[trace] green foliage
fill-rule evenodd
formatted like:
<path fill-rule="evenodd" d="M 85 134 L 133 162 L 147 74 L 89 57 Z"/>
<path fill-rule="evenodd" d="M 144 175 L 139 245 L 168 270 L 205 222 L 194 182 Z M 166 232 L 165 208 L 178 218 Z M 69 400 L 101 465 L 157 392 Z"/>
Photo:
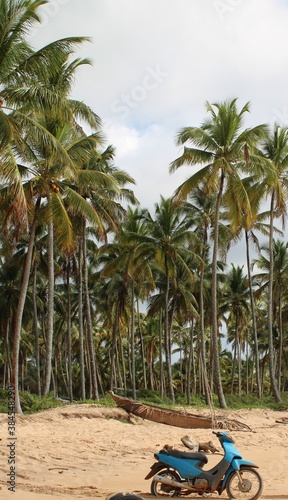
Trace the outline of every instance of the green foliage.
<path fill-rule="evenodd" d="M 227 404 L 230 409 L 240 409 L 247 408 L 251 409 L 256 408 L 268 408 L 274 410 L 287 410 L 288 406 L 288 394 L 284 393 L 282 396 L 282 403 L 276 403 L 274 397 L 271 395 L 265 395 L 260 399 L 255 395 L 238 395 L 236 394 L 232 395 L 230 394 L 226 396 Z"/>
<path fill-rule="evenodd" d="M 8 400 L 8 391 L 4 389 L 0 389 L 0 413 L 7 413 L 8 411 L 8 406 L 7 408 Z"/>
<path fill-rule="evenodd" d="M 24 413 L 34 413 L 65 405 L 58 399 L 57 399 L 51 394 L 42 398 L 34 394 L 27 392 L 20 392 L 20 396 L 21 406 Z"/>
<path fill-rule="evenodd" d="M 195 407 L 200 408 L 208 407 L 205 401 L 205 397 L 201 395 L 193 395 L 193 393 L 190 397 L 190 403 L 189 407 L 191 406 Z M 175 399 L 176 405 L 187 406 L 187 396 L 183 394 L 179 393 L 178 395 L 177 393 Z"/>
<path fill-rule="evenodd" d="M 277 411 L 288 411 L 288 393 L 283 393 L 281 403 L 276 403 L 273 395 L 265 395 L 260 399 L 254 395 L 245 395 L 229 394 L 225 395 L 229 409 L 233 410 L 265 408 Z M 69 402 L 64 402 L 54 397 L 52 393 L 45 397 L 40 397 L 34 394 L 27 392 L 20 392 L 21 405 L 24 413 L 31 414 L 57 407 L 66 406 L 70 404 Z M 168 397 L 161 398 L 159 392 L 146 389 L 137 391 L 137 399 L 148 404 L 171 408 L 188 407 L 186 395 L 180 393 L 176 395 L 176 400 L 175 405 L 172 405 Z M 109 394 L 100 397 L 99 401 L 89 399 L 76 401 L 72 404 L 82 405 L 80 404 L 92 404 L 101 407 L 108 407 L 112 408 L 116 406 L 115 402 Z M 203 408 L 207 408 L 204 397 L 200 395 L 191 395 L 191 401 L 189 408 L 192 406 L 199 409 Z M 7 403 L 8 399 L 8 391 L 0 388 L 0 413 L 8 413 Z M 219 408 L 218 400 L 215 394 L 212 401 L 215 408 Z M 126 397 L 132 397 L 132 391 L 127 391 Z"/>
<path fill-rule="evenodd" d="M 116 406 L 115 402 L 109 394 L 107 394 L 103 396 L 99 396 L 99 401 L 93 399 L 89 399 L 81 400 L 73 402 L 73 404 L 90 404 L 97 405 L 103 407 L 111 407 L 111 408 Z"/>

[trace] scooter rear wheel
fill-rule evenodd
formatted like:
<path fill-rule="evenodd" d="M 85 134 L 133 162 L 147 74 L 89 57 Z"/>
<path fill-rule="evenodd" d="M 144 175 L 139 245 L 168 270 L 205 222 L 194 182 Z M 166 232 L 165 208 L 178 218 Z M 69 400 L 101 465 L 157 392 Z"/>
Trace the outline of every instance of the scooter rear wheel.
<path fill-rule="evenodd" d="M 255 500 L 259 498 L 262 492 L 263 488 L 263 482 L 261 477 L 255 468 L 245 467 L 239 471 L 241 477 L 241 481 L 239 480 L 239 476 L 236 472 L 232 472 L 229 477 L 227 481 L 226 489 L 230 499 L 245 500 Z"/>
<path fill-rule="evenodd" d="M 159 481 L 152 481 L 151 486 L 151 494 L 154 496 L 167 496 L 172 497 L 179 496 L 181 491 L 181 488 L 179 488 L 158 482 Z M 169 469 L 165 469 L 159 472 L 158 471 L 158 475 L 162 476 L 168 479 L 175 480 L 173 481 L 181 482 L 181 478 L 180 477 L 174 470 Z"/>

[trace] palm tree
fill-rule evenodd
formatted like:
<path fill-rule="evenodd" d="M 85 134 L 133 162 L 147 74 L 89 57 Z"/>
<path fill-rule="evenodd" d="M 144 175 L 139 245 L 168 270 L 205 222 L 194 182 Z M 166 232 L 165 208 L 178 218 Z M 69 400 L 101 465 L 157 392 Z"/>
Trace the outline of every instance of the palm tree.
<path fill-rule="evenodd" d="M 19 78 L 19 69 L 24 67 L 24 62 L 30 58 L 33 52 L 27 43 L 25 39 L 27 31 L 32 24 L 40 21 L 37 11 L 40 6 L 46 3 L 46 0 L 1 0 L 0 5 L 0 16 L 1 20 L 0 33 L 0 74 L 1 96 L 0 123 L 0 152 L 2 152 L 12 140 L 17 132 L 17 126 L 12 117 L 5 112 L 4 100 L 5 92 L 5 87 L 11 83 L 15 83 L 15 79 Z"/>
<path fill-rule="evenodd" d="M 111 277 L 116 272 L 120 272 L 127 291 L 127 300 L 130 300 L 131 316 L 130 338 L 132 385 L 132 397 L 136 400 L 136 376 L 135 353 L 135 302 L 144 291 L 148 294 L 148 290 L 154 288 L 154 280 L 149 262 L 143 254 L 139 259 L 137 252 L 140 238 L 147 234 L 147 227 L 144 222 L 142 212 L 137 209 L 133 210 L 129 206 L 126 215 L 120 231 L 116 236 L 114 245 L 110 245 L 109 248 L 115 251 L 113 260 L 105 265 L 102 272 L 104 276 L 110 275 Z M 144 353 L 142 348 L 142 360 L 143 368 L 145 369 Z"/>
<path fill-rule="evenodd" d="M 273 318 L 272 322 L 273 336 L 273 364 L 275 357 L 275 345 L 277 341 L 278 357 L 277 368 L 278 378 L 277 387 L 280 392 L 281 388 L 281 380 L 282 370 L 281 368 L 283 356 L 283 340 L 284 336 L 283 321 L 283 309 L 285 293 L 287 288 L 288 270 L 288 245 L 278 240 L 273 242 L 273 291 L 272 295 L 273 299 L 272 304 L 272 310 Z M 271 264 L 270 259 L 270 246 L 265 245 L 261 247 L 262 252 L 259 258 L 254 260 L 254 264 L 256 264 L 260 271 L 255 276 L 261 283 L 261 290 L 267 289 L 269 295 L 270 279 L 271 272 L 270 271 Z M 278 333 L 278 339 L 274 339 L 275 333 Z M 268 346 L 269 344 L 269 328 L 268 330 Z M 276 369 L 275 371 L 275 379 L 276 377 Z"/>
<path fill-rule="evenodd" d="M 263 144 L 262 149 L 262 153 L 264 157 L 271 161 L 276 170 L 277 182 L 270 183 L 267 187 L 267 191 L 270 195 L 270 223 L 269 246 L 269 261 L 270 259 L 269 276 L 268 307 L 268 327 L 269 349 L 269 362 L 271 389 L 275 399 L 278 403 L 282 400 L 278 389 L 275 374 L 274 359 L 273 354 L 274 350 L 273 343 L 273 286 L 274 279 L 273 276 L 274 270 L 273 237 L 274 217 L 282 217 L 283 225 L 286 215 L 286 194 L 288 186 L 287 176 L 288 160 L 288 129 L 279 127 L 276 123 L 274 129 Z"/>
<path fill-rule="evenodd" d="M 249 200 L 241 178 L 241 173 L 245 164 L 245 156 L 249 148 L 254 148 L 256 142 L 265 136 L 266 126 L 260 125 L 250 129 L 242 130 L 244 114 L 249 111 L 249 103 L 245 104 L 242 109 L 238 112 L 236 99 L 213 104 L 206 103 L 208 117 L 201 127 L 186 127 L 179 132 L 177 138 L 178 144 L 190 143 L 193 147 L 185 147 L 182 155 L 171 164 L 170 171 L 174 171 L 185 164 L 204 166 L 176 189 L 175 198 L 179 200 L 186 198 L 189 193 L 201 183 L 205 181 L 205 192 L 209 194 L 217 191 L 217 195 L 213 228 L 214 232 L 214 243 L 213 247 L 211 297 L 212 303 L 212 320 L 211 337 L 215 370 L 215 383 L 220 407 L 227 407 L 222 387 L 217 337 L 218 331 L 217 276 L 217 265 L 219 238 L 219 225 L 220 211 L 223 194 L 226 189 L 234 193 L 235 198 L 245 214 L 249 217 L 250 209 Z"/>
<path fill-rule="evenodd" d="M 107 242 L 108 231 L 117 232 L 125 215 L 125 211 L 119 201 L 123 199 L 136 204 L 136 200 L 132 191 L 126 188 L 127 183 L 134 184 L 134 179 L 125 172 L 115 167 L 113 163 L 115 152 L 113 146 L 109 146 L 101 153 L 97 151 L 90 155 L 89 161 L 83 163 L 81 168 L 77 172 L 76 182 L 72 183 L 71 188 L 77 192 L 83 199 L 89 201 L 95 218 L 93 225 L 96 230 L 95 236 L 97 240 Z M 80 228 L 80 233 L 82 253 L 80 259 L 82 263 L 83 269 L 78 271 L 83 274 L 83 290 L 85 298 L 85 312 L 91 369 L 91 376 L 93 384 L 93 397 L 98 399 L 98 395 L 95 352 L 93 342 L 92 322 L 89 293 L 87 257 L 87 243 L 86 238 L 87 226 L 85 218 L 83 216 L 77 224 Z M 82 302 L 82 298 L 78 299 Z"/>
<path fill-rule="evenodd" d="M 25 37 L 28 29 L 32 23 L 39 20 L 37 12 L 38 7 L 47 2 L 39 0 L 2 0 L 0 4 L 1 18 L 0 71 L 2 106 L 0 112 L 0 140 L 2 156 L 2 178 L 9 185 L 10 203 L 9 211 L 14 213 L 14 221 L 21 211 L 22 215 L 20 222 L 25 223 L 27 228 L 27 215 L 32 206 L 28 206 L 22 189 L 21 170 L 17 164 L 13 155 L 13 150 L 28 163 L 35 161 L 35 144 L 42 142 L 42 149 L 48 150 L 56 163 L 71 167 L 72 163 L 67 153 L 47 126 L 47 120 L 44 125 L 39 118 L 46 109 L 46 119 L 48 108 L 52 122 L 56 115 L 52 116 L 50 110 L 57 110 L 59 118 L 61 111 L 62 117 L 71 115 L 72 105 L 68 105 L 62 94 L 53 87 L 51 79 L 49 86 L 45 85 L 51 77 L 55 75 L 76 45 L 83 42 L 85 38 L 70 38 L 55 42 L 37 52 L 33 51 L 26 42 Z M 13 381 L 16 391 L 16 410 L 21 411 L 19 398 L 17 390 L 18 370 L 18 360 L 20 341 L 21 324 L 31 265 L 31 261 L 34 237 L 42 195 L 37 198 L 34 212 L 30 221 L 30 244 L 27 254 L 26 264 L 24 269 L 18 308 L 15 319 L 13 370 Z M 74 115 L 78 116 L 82 113 L 80 104 L 80 109 L 73 103 Z M 48 189 L 47 196 L 51 198 Z"/>
<path fill-rule="evenodd" d="M 185 210 L 188 216 L 192 217 L 194 222 L 195 228 L 194 230 L 199 239 L 199 251 L 202 261 L 200 265 L 200 271 L 199 294 L 197 294 L 199 305 L 200 341 L 199 351 L 202 374 L 204 380 L 208 381 L 205 344 L 205 309 L 204 305 L 205 285 L 205 278 L 208 262 L 210 246 L 209 245 L 209 240 L 214 214 L 214 210 L 216 198 L 214 193 L 208 197 L 205 193 L 205 186 L 201 185 L 190 193 L 189 199 L 190 203 L 185 204 Z M 207 404 L 212 404 L 211 399 L 211 391 L 207 382 L 204 386 L 204 390 Z M 208 286 L 210 287 L 210 282 Z"/>
<path fill-rule="evenodd" d="M 139 243 L 137 252 L 138 258 L 146 256 L 146 259 L 151 259 L 160 272 L 164 273 L 165 279 L 164 320 L 164 338 L 166 361 L 168 391 L 170 399 L 174 402 L 174 393 L 172 377 L 171 354 L 172 354 L 171 323 L 169 313 L 170 294 L 172 285 L 175 281 L 177 265 L 182 265 L 193 282 L 193 275 L 188 264 L 189 259 L 193 258 L 198 264 L 200 260 L 191 249 L 196 237 L 193 232 L 189 230 L 191 226 L 191 219 L 185 219 L 183 211 L 181 207 L 175 207 L 172 203 L 171 199 L 165 199 L 161 196 L 160 203 L 155 204 L 155 216 L 153 219 L 147 211 L 146 219 L 148 231 L 148 235 L 139 235 L 138 239 Z"/>
<path fill-rule="evenodd" d="M 232 268 L 226 278 L 220 302 L 220 309 L 222 313 L 229 313 L 227 319 L 227 324 L 232 328 L 234 339 L 234 350 L 235 354 L 234 361 L 238 360 L 238 391 L 240 395 L 242 390 L 241 383 L 241 361 L 242 341 L 243 343 L 242 334 L 243 329 L 246 325 L 247 316 L 249 313 L 248 298 L 249 300 L 249 284 L 246 276 L 243 275 L 243 267 L 235 267 L 232 263 Z M 231 385 L 231 390 L 233 390 L 234 374 L 234 365 L 233 369 Z"/>

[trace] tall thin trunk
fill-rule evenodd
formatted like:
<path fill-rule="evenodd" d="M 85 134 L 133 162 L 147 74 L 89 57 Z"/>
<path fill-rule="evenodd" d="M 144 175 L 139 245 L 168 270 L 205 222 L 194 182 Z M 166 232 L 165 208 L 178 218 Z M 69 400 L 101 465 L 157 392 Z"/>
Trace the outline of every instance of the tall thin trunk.
<path fill-rule="evenodd" d="M 153 345 L 150 344 L 149 353 L 147 357 L 148 359 L 149 372 L 150 380 L 150 390 L 153 391 L 154 391 L 154 383 L 153 364 Z M 163 395 L 161 395 L 161 375 L 160 377 L 160 397 L 163 397 Z M 160 368 L 160 372 L 161 374 L 161 370 Z"/>
<path fill-rule="evenodd" d="M 9 318 L 6 325 L 6 330 L 5 334 L 6 340 L 6 352 L 7 360 L 5 364 L 4 371 L 3 386 L 3 390 L 6 386 L 10 386 L 11 382 L 12 368 L 11 358 L 10 345 L 10 333 L 11 323 L 11 319 L 9 316 Z M 7 377 L 6 381 L 5 377 Z"/>
<path fill-rule="evenodd" d="M 135 301 L 134 292 L 134 282 L 132 278 L 132 286 L 131 295 L 132 293 L 131 301 L 132 305 L 131 306 L 131 333 L 130 337 L 131 347 L 131 371 L 132 379 L 131 377 L 132 385 L 132 395 L 133 399 L 136 399 L 136 377 L 135 356 L 135 316 L 134 299 Z"/>
<path fill-rule="evenodd" d="M 35 232 L 37 224 L 38 211 L 40 206 L 41 198 L 39 197 L 36 202 L 33 222 L 31 227 L 27 252 L 25 260 L 20 288 L 19 299 L 15 315 L 14 326 L 13 343 L 12 366 L 12 383 L 15 393 L 15 413 L 22 413 L 19 392 L 19 354 L 21 337 L 22 321 L 28 286 L 32 262 L 32 258 L 35 238 Z"/>
<path fill-rule="evenodd" d="M 231 376 L 230 389 L 230 393 L 233 394 L 234 392 L 234 385 L 235 375 L 236 367 L 237 351 L 237 347 L 236 338 L 235 340 L 234 347 L 233 352 L 234 350 L 233 357 L 232 372 Z"/>
<path fill-rule="evenodd" d="M 85 306 L 86 329 L 87 337 L 89 354 L 91 378 L 92 394 L 93 399 L 99 400 L 98 385 L 97 380 L 95 351 L 93 339 L 93 334 L 91 312 L 88 281 L 87 251 L 86 232 L 86 222 L 84 219 L 84 232 L 85 236 L 83 239 L 83 277 L 84 281 L 83 288 L 84 286 Z"/>
<path fill-rule="evenodd" d="M 211 404 L 211 392 L 209 389 L 208 377 L 207 368 L 205 346 L 205 320 L 204 297 L 204 285 L 205 269 L 204 267 L 207 243 L 207 228 L 205 227 L 201 256 L 202 258 L 202 262 L 200 266 L 200 281 L 199 304 L 200 326 L 200 357 L 201 361 L 200 365 L 203 373 L 203 379 L 207 382 L 204 384 L 204 388 L 206 404 Z"/>
<path fill-rule="evenodd" d="M 160 309 L 159 318 L 159 359 L 160 379 L 160 397 L 163 398 L 165 392 L 164 385 L 164 380 L 163 359 L 163 350 L 162 329 L 162 313 L 163 315 L 162 309 Z M 153 356 L 151 352 L 151 364 L 153 367 Z"/>
<path fill-rule="evenodd" d="M 241 345 L 239 335 L 239 323 L 238 310 L 236 313 L 235 332 L 235 337 L 237 349 L 238 370 L 238 394 L 240 395 L 242 391 L 241 368 L 242 370 L 241 350 Z"/>
<path fill-rule="evenodd" d="M 33 275 L 33 325 L 35 345 L 35 351 L 36 371 L 36 375 L 37 393 L 40 398 L 41 396 L 41 383 L 40 360 L 39 337 L 38 319 L 37 298 L 37 268 L 34 264 Z"/>
<path fill-rule="evenodd" d="M 211 335 L 213 354 L 213 359 L 215 383 L 219 404 L 221 408 L 226 408 L 227 406 L 222 386 L 220 367 L 218 340 L 218 311 L 217 288 L 217 264 L 218 252 L 219 230 L 219 225 L 220 207 L 224 183 L 224 173 L 221 171 L 221 176 L 219 190 L 216 203 L 214 225 L 214 244 L 213 249 L 212 272 L 211 294 L 212 304 L 212 314 Z"/>
<path fill-rule="evenodd" d="M 167 375 L 168 391 L 169 397 L 172 402 L 175 401 L 173 385 L 172 373 L 171 356 L 171 339 L 169 325 L 169 296 L 170 284 L 167 258 L 165 255 L 165 267 L 166 279 L 165 302 L 165 314 L 164 329 L 165 343 L 166 365 Z"/>
<path fill-rule="evenodd" d="M 186 386 L 187 402 L 189 406 L 191 403 L 191 371 L 193 374 L 193 379 L 195 378 L 196 374 L 195 374 L 194 353 L 194 322 L 193 317 L 191 321 L 190 331 L 190 335 L 189 352 L 188 360 L 187 375 Z M 193 366 L 193 371 L 192 369 Z"/>
<path fill-rule="evenodd" d="M 279 320 L 278 327 L 279 333 L 279 337 L 278 358 L 278 390 L 281 391 L 282 389 L 281 385 L 282 373 L 282 367 L 283 345 L 283 322 L 282 309 L 283 305 L 282 288 L 282 282 L 278 283 L 279 289 Z"/>
<path fill-rule="evenodd" d="M 123 376 L 122 381 L 123 383 L 124 393 L 126 396 L 127 390 L 126 377 L 126 373 L 125 360 L 123 344 L 122 340 L 122 336 L 119 336 L 119 343 L 121 359 L 121 363 Z"/>
<path fill-rule="evenodd" d="M 237 345 L 238 355 L 238 394 L 241 395 L 242 391 L 242 368 L 241 349 L 241 343 L 238 335 Z"/>
<path fill-rule="evenodd" d="M 117 326 L 118 318 L 115 318 L 115 321 L 113 322 L 112 331 L 112 343 L 110 351 L 110 390 L 112 391 L 114 390 L 114 386 L 116 383 L 116 372 L 115 361 L 116 353 L 117 333 Z"/>
<path fill-rule="evenodd" d="M 245 343 L 246 351 L 246 395 L 250 394 L 249 393 L 249 347 L 248 342 Z"/>
<path fill-rule="evenodd" d="M 70 278 L 70 260 L 68 256 L 67 261 L 67 269 L 66 273 L 67 281 L 67 326 L 68 360 L 68 395 L 70 402 L 73 402 L 73 390 L 72 367 L 72 330 L 71 307 L 71 301 Z"/>
<path fill-rule="evenodd" d="M 44 392 L 44 397 L 49 393 L 51 380 L 52 366 L 53 348 L 54 320 L 54 290 L 55 286 L 54 267 L 54 253 L 53 249 L 54 245 L 54 234 L 53 221 L 49 219 L 48 224 L 48 292 L 47 331 L 46 354 L 46 372 Z"/>
<path fill-rule="evenodd" d="M 141 322 L 139 307 L 139 301 L 137 298 L 137 307 L 138 327 L 140 339 L 141 351 L 142 366 L 143 374 L 143 378 L 144 388 L 147 389 L 147 384 L 146 365 L 145 355 L 144 346 L 144 342 L 142 329 Z"/>
<path fill-rule="evenodd" d="M 117 389 L 118 387 L 122 389 L 123 389 L 124 384 L 123 383 L 123 379 L 121 371 L 122 358 L 121 353 L 121 347 L 119 344 L 119 342 L 117 342 L 116 345 L 116 360 L 117 374 L 118 378 Z"/>
<path fill-rule="evenodd" d="M 81 395 L 81 399 L 84 400 L 86 399 L 85 376 L 85 367 L 84 346 L 84 342 L 83 313 L 83 239 L 85 236 L 83 233 L 83 223 L 82 225 L 82 236 L 79 243 L 79 263 L 78 286 L 78 319 L 79 341 L 79 355 L 80 375 Z"/>
<path fill-rule="evenodd" d="M 267 306 L 268 316 L 268 339 L 269 351 L 268 355 L 269 359 L 269 366 L 270 380 L 272 393 L 274 397 L 276 402 L 281 402 L 281 396 L 277 386 L 277 382 L 275 377 L 274 356 L 273 333 L 273 291 L 274 269 L 274 261 L 273 234 L 274 218 L 273 214 L 274 206 L 274 192 L 273 190 L 271 196 L 270 219 L 269 249 L 270 264 L 269 273 L 268 303 L 268 308 Z"/>
<path fill-rule="evenodd" d="M 248 277 L 250 297 L 250 301 L 252 321 L 252 326 L 254 342 L 254 354 L 256 374 L 256 380 L 258 397 L 261 398 L 262 396 L 262 390 L 260 374 L 259 359 L 258 339 L 257 330 L 257 326 L 255 308 L 254 296 L 252 284 L 251 269 L 250 259 L 248 231 L 245 231 L 246 249 L 246 256 Z"/>

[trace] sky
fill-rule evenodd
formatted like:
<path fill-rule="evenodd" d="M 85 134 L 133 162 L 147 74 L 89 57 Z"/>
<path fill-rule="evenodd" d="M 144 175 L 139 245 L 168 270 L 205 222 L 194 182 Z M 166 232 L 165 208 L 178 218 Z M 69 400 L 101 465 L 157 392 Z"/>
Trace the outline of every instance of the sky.
<path fill-rule="evenodd" d="M 84 101 L 101 117 L 108 144 L 113 144 L 116 149 L 115 165 L 129 173 L 135 179 L 136 185 L 132 187 L 142 207 L 152 211 L 160 196 L 169 197 L 174 191 L 193 171 L 193 167 L 182 167 L 175 173 L 169 175 L 169 164 L 182 154 L 182 148 L 176 145 L 175 138 L 181 128 L 187 126 L 200 126 L 206 117 L 205 101 L 212 103 L 236 97 L 240 108 L 248 101 L 252 104 L 245 120 L 245 128 L 263 123 L 287 125 L 288 118 L 288 0 L 81 0 L 52 0 L 39 9 L 43 23 L 34 27 L 30 32 L 29 41 L 36 48 L 43 46 L 56 39 L 71 36 L 88 36 L 92 40 L 81 46 L 74 56 L 91 58 L 92 65 L 80 68 L 74 87 L 72 97 Z"/>

